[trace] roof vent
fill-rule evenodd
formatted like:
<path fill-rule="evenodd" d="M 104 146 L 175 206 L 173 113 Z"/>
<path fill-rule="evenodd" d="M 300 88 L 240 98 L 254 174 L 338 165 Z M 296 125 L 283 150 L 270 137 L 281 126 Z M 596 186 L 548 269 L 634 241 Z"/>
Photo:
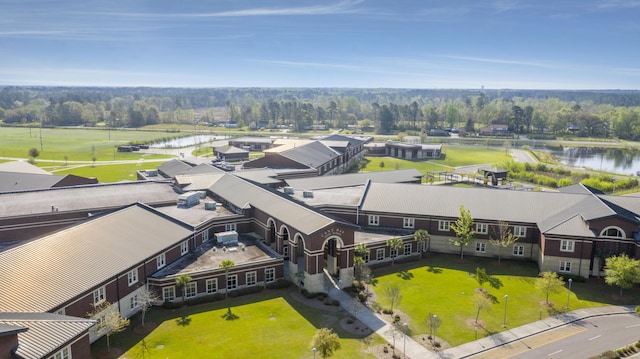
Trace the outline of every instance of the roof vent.
<path fill-rule="evenodd" d="M 215 202 L 205 202 L 204 205 L 205 210 L 216 210 L 217 206 L 217 203 Z"/>
<path fill-rule="evenodd" d="M 313 191 L 304 191 L 303 193 L 303 197 L 306 198 L 313 198 Z"/>
<path fill-rule="evenodd" d="M 294 190 L 293 187 L 287 186 L 288 187 L 284 187 L 284 193 L 286 194 L 290 194 L 288 195 L 294 194 Z"/>

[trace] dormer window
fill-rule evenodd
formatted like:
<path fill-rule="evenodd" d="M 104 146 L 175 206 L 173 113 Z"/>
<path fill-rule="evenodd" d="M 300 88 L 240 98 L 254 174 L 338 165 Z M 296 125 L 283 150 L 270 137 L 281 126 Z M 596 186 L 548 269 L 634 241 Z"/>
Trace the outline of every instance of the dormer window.
<path fill-rule="evenodd" d="M 616 238 L 625 238 L 626 236 L 623 230 L 618 227 L 611 226 L 606 228 L 602 231 L 600 235 L 601 237 Z"/>

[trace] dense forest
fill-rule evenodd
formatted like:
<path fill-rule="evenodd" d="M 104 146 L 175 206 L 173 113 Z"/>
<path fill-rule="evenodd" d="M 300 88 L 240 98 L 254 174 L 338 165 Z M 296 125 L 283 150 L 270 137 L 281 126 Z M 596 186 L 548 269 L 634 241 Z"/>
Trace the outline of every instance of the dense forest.
<path fill-rule="evenodd" d="M 411 89 L 251 88 L 222 88 L 204 89 L 170 88 L 4 87 L 0 89 L 0 119 L 5 125 L 62 126 L 94 126 L 98 123 L 113 127 L 137 127 L 165 123 L 245 126 L 251 129 L 291 128 L 295 131 L 302 131 L 316 125 L 334 128 L 374 129 L 376 133 L 387 134 L 399 132 L 423 133 L 436 129 L 457 129 L 464 133 L 477 133 L 479 129 L 494 124 L 507 125 L 511 134 L 542 138 L 569 135 L 589 137 L 608 137 L 629 140 L 640 140 L 640 91 L 599 91 Z"/>

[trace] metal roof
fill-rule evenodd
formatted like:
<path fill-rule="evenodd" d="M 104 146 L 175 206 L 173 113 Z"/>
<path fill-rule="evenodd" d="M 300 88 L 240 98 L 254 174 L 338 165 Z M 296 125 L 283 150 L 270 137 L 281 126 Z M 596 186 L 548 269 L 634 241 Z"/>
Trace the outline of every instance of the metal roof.
<path fill-rule="evenodd" d="M 192 166 L 184 162 L 177 159 L 173 159 L 164 163 L 157 167 L 158 171 L 164 174 L 170 178 L 173 178 L 175 175 L 180 174 L 190 169 Z"/>
<path fill-rule="evenodd" d="M 225 199 L 238 208 L 245 208 L 252 207 L 257 208 L 266 213 L 271 213 L 286 223 L 293 226 L 304 234 L 309 235 L 335 222 L 334 220 L 315 210 L 294 202 L 290 199 L 278 193 L 250 183 L 245 180 L 229 174 L 226 174 L 209 188 L 212 192 Z"/>
<path fill-rule="evenodd" d="M 0 312 L 0 325 L 29 328 L 28 330 L 18 334 L 18 338 L 19 344 L 16 353 L 19 358 L 32 359 L 46 358 L 63 348 L 68 342 L 89 330 L 96 322 L 92 320 L 66 316 L 49 313 L 4 313 Z"/>
<path fill-rule="evenodd" d="M 12 172 L 23 173 L 38 174 L 51 175 L 51 173 L 47 171 L 29 163 L 25 161 L 13 161 L 11 162 L 0 163 L 0 172 Z"/>
<path fill-rule="evenodd" d="M 414 182 L 419 179 L 422 175 L 418 170 L 414 168 L 408 169 L 371 172 L 362 172 L 329 176 L 323 176 L 307 178 L 291 179 L 286 180 L 289 186 L 299 189 L 313 190 L 318 189 L 342 187 L 350 186 L 363 185 L 369 180 L 373 182 L 392 183 Z"/>
<path fill-rule="evenodd" d="M 5 218 L 52 212 L 52 205 L 60 212 L 70 211 L 91 210 L 102 211 L 106 208 L 113 208 L 122 207 L 133 203 L 140 202 L 150 205 L 175 201 L 178 196 L 170 185 L 165 183 L 150 181 L 137 181 L 106 184 L 66 187 L 36 191 L 16 193 L 0 193 L 0 217 Z"/>
<path fill-rule="evenodd" d="M 280 155 L 311 168 L 316 168 L 340 156 L 338 152 L 326 146 L 318 141 L 314 141 L 302 146 L 292 148 L 286 151 L 281 152 Z"/>
<path fill-rule="evenodd" d="M 47 189 L 52 187 L 65 177 L 61 176 L 48 174 L 20 173 L 20 172 L 0 172 L 0 192 L 10 192 L 32 190 Z"/>
<path fill-rule="evenodd" d="M 100 217 L 0 253 L 0 311 L 45 312 L 57 307 L 64 303 L 113 278 L 157 253 L 177 244 L 192 234 L 192 228 L 176 220 L 172 220 L 147 206 L 136 204 L 111 214 Z"/>

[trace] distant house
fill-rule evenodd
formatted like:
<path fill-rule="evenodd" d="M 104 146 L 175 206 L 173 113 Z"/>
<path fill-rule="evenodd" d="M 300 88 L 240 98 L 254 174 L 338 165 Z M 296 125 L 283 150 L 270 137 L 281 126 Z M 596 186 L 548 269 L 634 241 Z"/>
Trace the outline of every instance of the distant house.
<path fill-rule="evenodd" d="M 261 151 L 269 149 L 274 147 L 274 143 L 275 139 L 264 137 L 241 137 L 239 138 L 232 139 L 228 141 L 229 146 L 232 146 L 244 149 L 250 151 Z"/>
<path fill-rule="evenodd" d="M 249 150 L 232 146 L 224 146 L 222 147 L 215 148 L 214 152 L 217 158 L 223 161 L 230 162 L 241 161 L 245 161 L 249 159 Z"/>
<path fill-rule="evenodd" d="M 440 158 L 442 153 L 442 144 L 419 144 L 387 141 L 385 144 L 385 152 L 387 156 L 404 159 L 411 160 L 434 159 Z"/>
<path fill-rule="evenodd" d="M 479 134 L 482 136 L 511 136 L 512 132 L 509 130 L 508 125 L 504 124 L 492 124 L 488 126 L 480 129 Z"/>

